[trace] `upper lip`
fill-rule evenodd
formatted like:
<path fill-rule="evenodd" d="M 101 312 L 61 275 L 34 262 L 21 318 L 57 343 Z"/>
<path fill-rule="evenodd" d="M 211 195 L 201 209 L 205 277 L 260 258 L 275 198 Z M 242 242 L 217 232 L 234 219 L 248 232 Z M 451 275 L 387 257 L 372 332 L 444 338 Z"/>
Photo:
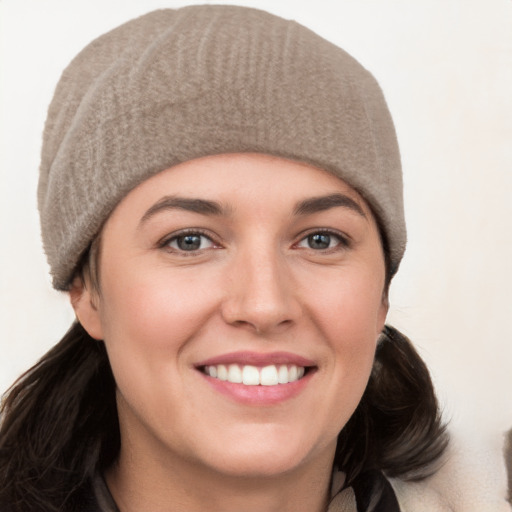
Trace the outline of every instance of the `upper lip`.
<path fill-rule="evenodd" d="M 238 351 L 212 357 L 195 364 L 196 367 L 211 366 L 223 364 L 225 365 L 234 364 L 260 366 L 264 366 L 280 364 L 292 364 L 297 366 L 306 367 L 316 366 L 314 361 L 294 353 L 278 351 L 280 352 L 261 353 L 248 351 Z"/>

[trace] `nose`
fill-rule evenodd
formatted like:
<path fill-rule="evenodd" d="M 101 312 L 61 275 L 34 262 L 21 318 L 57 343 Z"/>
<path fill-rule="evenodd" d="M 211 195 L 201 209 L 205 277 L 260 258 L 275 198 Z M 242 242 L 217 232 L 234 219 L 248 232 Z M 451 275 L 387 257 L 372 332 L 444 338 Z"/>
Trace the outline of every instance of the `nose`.
<path fill-rule="evenodd" d="M 253 251 L 239 256 L 230 268 L 225 297 L 222 306 L 222 314 L 224 321 L 232 325 L 249 329 L 258 334 L 269 334 L 283 330 L 296 323 L 302 312 L 291 270 L 285 257 L 271 250 Z"/>

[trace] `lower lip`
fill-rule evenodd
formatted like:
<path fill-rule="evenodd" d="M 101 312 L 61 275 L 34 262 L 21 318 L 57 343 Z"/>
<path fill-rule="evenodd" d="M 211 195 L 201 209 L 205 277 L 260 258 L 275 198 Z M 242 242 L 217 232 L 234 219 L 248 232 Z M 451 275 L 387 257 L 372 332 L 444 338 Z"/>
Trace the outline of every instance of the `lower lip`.
<path fill-rule="evenodd" d="M 286 384 L 280 384 L 271 386 L 255 385 L 253 386 L 230 382 L 211 377 L 201 372 L 201 374 L 209 385 L 216 391 L 240 403 L 256 406 L 266 406 L 275 405 L 284 402 L 293 398 L 303 391 L 310 381 L 315 372 L 310 369 L 306 375 L 299 380 Z"/>

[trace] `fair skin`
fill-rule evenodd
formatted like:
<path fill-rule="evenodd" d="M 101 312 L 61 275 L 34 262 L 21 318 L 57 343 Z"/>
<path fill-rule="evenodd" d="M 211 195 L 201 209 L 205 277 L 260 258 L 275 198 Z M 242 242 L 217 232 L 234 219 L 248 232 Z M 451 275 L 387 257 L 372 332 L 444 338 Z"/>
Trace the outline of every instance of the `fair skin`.
<path fill-rule="evenodd" d="M 140 511 L 320 511 L 325 510 L 337 436 L 357 406 L 366 385 L 372 365 L 377 340 L 387 313 L 384 259 L 375 220 L 363 199 L 341 179 L 308 165 L 259 154 L 232 154 L 206 157 L 184 163 L 153 176 L 129 193 L 111 214 L 102 231 L 98 289 L 76 278 L 70 296 L 79 320 L 92 337 L 104 340 L 116 382 L 121 438 L 120 458 L 105 477 L 121 512 Z M 255 374 L 261 384 L 249 385 Z M 237 373 L 246 381 L 237 384 Z"/>

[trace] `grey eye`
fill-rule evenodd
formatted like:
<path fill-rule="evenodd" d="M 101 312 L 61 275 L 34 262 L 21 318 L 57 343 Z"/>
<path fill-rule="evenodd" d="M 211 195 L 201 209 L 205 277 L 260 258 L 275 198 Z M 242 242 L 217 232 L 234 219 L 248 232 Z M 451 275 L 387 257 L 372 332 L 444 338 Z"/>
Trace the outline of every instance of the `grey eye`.
<path fill-rule="evenodd" d="M 190 233 L 188 234 L 180 235 L 175 237 L 169 241 L 167 245 L 172 248 L 177 250 L 190 252 L 199 250 L 209 248 L 213 246 L 213 242 L 207 237 L 203 235 L 196 233 Z"/>
<path fill-rule="evenodd" d="M 309 249 L 318 250 L 325 250 L 334 248 L 338 246 L 346 246 L 348 245 L 345 239 L 340 235 L 332 233 L 319 231 L 319 232 L 312 233 L 307 236 L 299 242 L 298 247 Z"/>
<path fill-rule="evenodd" d="M 176 238 L 177 246 L 182 250 L 196 250 L 200 248 L 201 244 L 201 236 L 197 235 L 188 235 L 184 236 Z"/>
<path fill-rule="evenodd" d="M 317 233 L 308 236 L 307 239 L 308 246 L 313 249 L 326 249 L 330 247 L 331 243 L 331 235 L 324 233 Z"/>

